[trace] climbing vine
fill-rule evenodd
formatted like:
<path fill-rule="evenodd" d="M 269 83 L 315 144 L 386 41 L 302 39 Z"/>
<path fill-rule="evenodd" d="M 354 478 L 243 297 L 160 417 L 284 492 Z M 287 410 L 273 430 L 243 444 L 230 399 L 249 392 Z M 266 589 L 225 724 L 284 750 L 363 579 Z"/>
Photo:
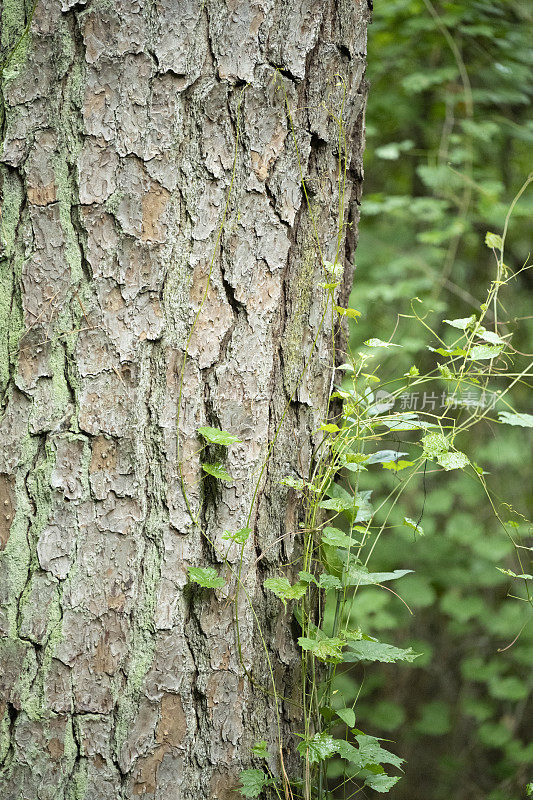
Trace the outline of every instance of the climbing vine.
<path fill-rule="evenodd" d="M 249 755 L 260 765 L 242 771 L 240 793 L 252 799 L 267 791 L 284 800 L 325 800 L 341 790 L 349 798 L 364 786 L 385 794 L 399 781 L 403 759 L 357 725 L 357 700 L 348 704 L 343 700 L 342 683 L 348 671 L 373 663 L 414 662 L 419 653 L 379 639 L 358 623 L 356 598 L 369 586 L 390 593 L 410 610 L 401 595 L 401 579 L 412 571 L 406 562 L 387 572 L 373 571 L 371 560 L 378 541 L 399 525 L 410 530 L 415 539 L 424 535 L 423 520 L 426 501 L 413 518 L 401 511 L 401 495 L 414 480 L 424 483 L 429 473 L 462 470 L 481 484 L 488 502 L 515 550 L 517 570 L 500 569 L 523 586 L 523 599 L 531 605 L 530 576 L 524 566 L 521 546 L 495 504 L 483 467 L 463 445 L 468 431 L 486 420 L 512 426 L 533 427 L 533 415 L 514 410 L 511 390 L 528 379 L 533 363 L 519 367 L 510 334 L 499 331 L 500 295 L 515 277 L 503 261 L 509 219 L 517 200 L 533 179 L 530 175 L 509 210 L 501 236 L 488 231 L 484 242 L 494 255 L 494 274 L 485 300 L 469 318 L 444 320 L 450 335 L 441 337 L 429 326 L 423 302 L 414 297 L 408 319 L 424 327 L 434 362 L 426 371 L 414 364 L 401 375 L 382 375 L 380 356 L 403 343 L 374 337 L 362 342 L 359 349 L 343 353 L 344 363 L 334 371 L 335 379 L 324 419 L 315 432 L 316 444 L 308 475 L 287 475 L 281 482 L 298 496 L 302 512 L 299 563 L 264 581 L 264 588 L 276 596 L 301 629 L 298 641 L 301 662 L 300 695 L 301 729 L 293 731 L 301 761 L 300 774 L 288 776 L 284 761 L 285 747 L 279 721 L 279 704 L 284 700 L 277 691 L 271 655 L 248 592 L 243 567 L 243 551 L 252 533 L 252 513 L 261 481 L 292 400 L 308 368 L 326 315 L 332 315 L 332 357 L 339 357 L 336 333 L 345 320 L 357 321 L 359 311 L 337 305 L 334 295 L 344 273 L 340 254 L 347 223 L 345 210 L 346 148 L 342 101 L 339 108 L 326 108 L 338 131 L 338 216 L 337 247 L 334 259 L 326 261 L 301 165 L 301 184 L 313 230 L 316 257 L 322 268 L 323 311 L 315 337 L 293 393 L 275 431 L 256 483 L 245 527 L 224 532 L 222 539 L 241 548 L 236 568 L 228 562 L 227 553 L 219 553 L 225 565 L 221 573 L 211 566 L 189 566 L 189 580 L 207 590 L 218 590 L 233 581 L 236 640 L 244 672 L 253 682 L 240 653 L 238 598 L 242 591 L 252 609 L 268 663 L 271 685 L 262 689 L 274 696 L 278 725 L 278 753 L 269 753 L 266 741 L 257 742 Z M 200 426 L 198 435 L 204 478 L 232 481 L 224 463 L 224 451 L 239 441 L 230 431 Z M 397 481 L 383 498 L 373 498 L 366 476 L 374 470 L 388 470 Z M 210 273 L 224 227 L 233 187 L 239 143 L 239 126 L 237 122 L 233 174 L 211 261 Z M 275 73 L 278 90 L 282 92 L 295 152 L 301 164 L 289 100 L 280 75 Z M 189 344 L 208 292 L 210 275 L 187 342 L 180 379 L 180 405 Z M 404 397 L 422 390 L 428 401 L 420 411 L 406 410 Z M 202 531 L 200 521 L 193 515 L 182 474 L 182 490 L 194 524 Z M 458 401 L 466 389 L 471 397 L 466 408 Z M 436 397 L 443 399 L 437 411 Z"/>

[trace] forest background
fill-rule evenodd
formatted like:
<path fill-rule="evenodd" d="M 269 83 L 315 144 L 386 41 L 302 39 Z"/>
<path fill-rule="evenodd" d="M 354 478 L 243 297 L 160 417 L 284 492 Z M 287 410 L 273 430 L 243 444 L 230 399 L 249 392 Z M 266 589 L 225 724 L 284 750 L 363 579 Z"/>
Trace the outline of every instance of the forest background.
<path fill-rule="evenodd" d="M 422 369 L 432 364 L 427 329 L 403 317 L 395 331 L 398 314 L 411 314 L 411 298 L 421 298 L 427 325 L 443 335 L 443 318 L 467 317 L 477 311 L 495 274 L 495 258 L 484 242 L 487 230 L 501 234 L 510 204 L 532 169 L 533 120 L 530 112 L 533 93 L 532 7 L 527 1 L 431 2 L 424 0 L 391 0 L 376 3 L 369 33 L 367 134 L 364 194 L 352 305 L 364 314 L 350 337 L 353 351 L 375 333 L 402 345 L 381 367 L 381 379 L 404 373 L 414 363 Z M 414 615 L 391 593 L 371 586 L 356 598 L 355 614 L 363 628 L 423 654 L 408 665 L 372 665 L 356 679 L 346 677 L 342 689 L 347 704 L 356 700 L 357 723 L 369 733 L 391 740 L 386 746 L 407 759 L 406 775 L 389 793 L 396 800 L 521 800 L 532 777 L 531 665 L 533 661 L 533 629 L 530 604 L 510 596 L 524 593 L 497 566 L 516 567 L 512 546 L 483 495 L 482 486 L 460 469 L 410 484 L 403 497 L 403 512 L 416 519 L 422 514 L 423 537 L 401 524 L 381 538 L 373 556 L 373 569 L 385 570 L 407 561 L 415 573 L 402 579 L 401 595 Z M 485 422 L 470 435 L 472 449 L 487 472 L 487 482 L 512 526 L 523 546 L 530 545 L 531 527 L 513 509 L 527 516 L 531 511 L 531 442 L 528 430 Z M 506 286 L 501 296 L 506 333 L 513 332 L 512 345 L 522 353 L 532 352 L 532 274 L 527 268 Z M 528 187 L 513 210 L 506 245 L 505 263 L 516 273 L 530 260 L 533 186 Z M 377 477 L 368 475 L 368 486 L 381 494 L 399 479 L 385 470 Z M 519 386 L 513 396 L 514 407 L 531 414 L 531 393 Z M 401 398 L 402 409 L 420 410 L 424 402 L 423 391 Z"/>

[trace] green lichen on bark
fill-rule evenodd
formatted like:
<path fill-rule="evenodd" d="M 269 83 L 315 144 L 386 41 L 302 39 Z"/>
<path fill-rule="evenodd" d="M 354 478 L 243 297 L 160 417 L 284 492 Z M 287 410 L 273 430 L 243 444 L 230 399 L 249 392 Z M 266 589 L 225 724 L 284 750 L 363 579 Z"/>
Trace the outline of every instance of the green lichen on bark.
<path fill-rule="evenodd" d="M 19 288 L 16 284 L 12 260 L 15 249 L 15 239 L 24 197 L 20 180 L 16 174 L 4 167 L 0 167 L 0 188 L 1 206 L 0 229 L 0 392 L 4 392 L 9 381 L 11 368 L 15 360 L 13 354 L 16 350 L 21 333 L 22 321 L 22 314 Z"/>
<path fill-rule="evenodd" d="M 65 800 L 85 800 L 89 789 L 88 768 L 88 762 L 86 758 L 78 758 L 74 766 L 73 773 L 66 790 Z"/>
<path fill-rule="evenodd" d="M 119 756 L 137 711 L 140 691 L 145 677 L 153 662 L 155 648 L 154 631 L 154 615 L 161 572 L 161 554 L 154 541 L 147 540 L 146 547 L 142 563 L 143 577 L 139 607 L 136 613 L 131 648 L 131 657 L 126 685 L 117 697 L 117 709 L 115 727 L 115 753 Z"/>
<path fill-rule="evenodd" d="M 1 718 L 0 719 L 0 766 L 3 763 L 9 751 L 11 743 L 10 728 L 10 718 L 7 703 L 3 703 L 0 707 Z"/>
<path fill-rule="evenodd" d="M 0 561 L 4 564 L 6 569 L 8 589 L 7 596 L 8 600 L 6 614 L 10 636 L 14 637 L 18 636 L 19 620 L 19 601 L 27 584 L 32 556 L 32 550 L 29 534 L 33 510 L 32 501 L 28 493 L 26 478 L 37 454 L 38 444 L 28 436 L 22 443 L 22 457 L 16 475 L 15 489 L 16 505 L 16 510 L 5 549 L 0 554 Z"/>
<path fill-rule="evenodd" d="M 305 333 L 309 326 L 309 315 L 317 288 L 317 257 L 316 246 L 310 230 L 305 240 L 300 261 L 298 265 L 296 274 L 290 281 L 290 293 L 292 304 L 290 314 L 287 320 L 282 342 L 283 354 L 283 374 L 286 391 L 289 396 L 295 391 L 298 379 L 303 369 L 305 358 L 305 351 L 302 346 Z"/>

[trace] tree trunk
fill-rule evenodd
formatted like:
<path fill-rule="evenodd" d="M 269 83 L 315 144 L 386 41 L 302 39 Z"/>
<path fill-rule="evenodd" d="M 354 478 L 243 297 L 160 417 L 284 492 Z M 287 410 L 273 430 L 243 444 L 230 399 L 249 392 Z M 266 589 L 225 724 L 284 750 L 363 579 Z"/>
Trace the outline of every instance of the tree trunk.
<path fill-rule="evenodd" d="M 328 110 L 343 115 L 347 148 L 346 220 L 339 257 L 346 270 L 335 300 L 347 301 L 361 187 L 367 4 L 353 0 L 115 0 L 38 0 L 33 16 L 30 1 L 4 0 L 2 12 L 3 114 L 1 161 L 2 219 L 0 382 L 2 391 L 0 482 L 0 796 L 5 800 L 129 800 L 138 795 L 165 800 L 236 797 L 240 769 L 251 766 L 250 745 L 266 738 L 272 752 L 271 769 L 281 774 L 275 706 L 259 622 L 276 678 L 286 770 L 294 769 L 290 730 L 298 730 L 298 655 L 289 612 L 261 584 L 297 555 L 299 511 L 294 492 L 278 481 L 307 471 L 332 382 L 332 312 L 325 313 L 324 277 L 313 230 L 313 216 L 324 259 L 334 260 L 337 247 L 339 132 Z M 200 464 L 214 455 L 197 434 L 200 425 L 225 429 L 238 438 L 222 460 L 233 480 L 207 478 Z M 221 537 L 246 525 L 250 508 L 253 534 L 245 546 L 237 605 L 242 659 L 236 642 L 234 604 L 241 549 Z M 203 589 L 188 582 L 189 566 L 213 566 L 228 582 L 222 589 Z M 298 154 L 311 206 L 302 191 Z M 287 407 L 272 454 L 266 458 Z"/>

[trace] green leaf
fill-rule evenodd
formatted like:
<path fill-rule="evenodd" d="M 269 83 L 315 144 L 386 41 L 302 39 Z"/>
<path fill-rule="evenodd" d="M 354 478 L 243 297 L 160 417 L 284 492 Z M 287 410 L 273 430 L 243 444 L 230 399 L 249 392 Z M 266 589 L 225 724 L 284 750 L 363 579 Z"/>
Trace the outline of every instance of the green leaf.
<path fill-rule="evenodd" d="M 380 774 L 371 774 L 366 775 L 364 785 L 380 793 L 388 793 L 391 788 L 400 780 L 400 776 L 389 776 L 384 773 Z"/>
<path fill-rule="evenodd" d="M 370 500 L 372 492 L 371 490 L 357 492 L 356 499 L 356 513 L 354 522 L 356 523 L 367 522 L 372 518 L 374 511 Z"/>
<path fill-rule="evenodd" d="M 512 413 L 503 411 L 499 413 L 499 422 L 502 423 L 515 426 L 528 427 L 533 427 L 533 415 L 524 413 Z"/>
<path fill-rule="evenodd" d="M 473 361 L 491 359 L 499 355 L 503 349 L 504 345 L 475 345 L 470 351 L 468 358 Z"/>
<path fill-rule="evenodd" d="M 315 583 L 317 582 L 315 577 L 313 574 L 306 571 L 300 571 L 298 574 L 300 581 L 306 583 L 306 584 Z"/>
<path fill-rule="evenodd" d="M 351 308 L 346 308 L 336 305 L 334 307 L 337 312 L 338 313 L 343 316 L 346 316 L 350 318 L 356 319 L 361 316 L 361 312 Z"/>
<path fill-rule="evenodd" d="M 337 750 L 335 740 L 324 732 L 315 734 L 312 738 L 305 739 L 297 745 L 297 750 L 304 759 L 307 753 L 309 760 L 309 764 L 318 763 L 332 756 Z"/>
<path fill-rule="evenodd" d="M 533 580 L 533 576 L 527 573 L 517 574 L 511 570 L 498 567 L 496 568 L 502 573 L 516 579 Z"/>
<path fill-rule="evenodd" d="M 342 649 L 345 644 L 344 640 L 337 637 L 333 638 L 313 639 L 306 637 L 298 637 L 298 643 L 303 650 L 312 652 L 317 659 L 326 663 L 341 663 L 343 659 L 342 654 Z"/>
<path fill-rule="evenodd" d="M 363 633 L 361 629 L 357 628 L 358 629 L 345 629 L 344 634 L 347 640 L 352 641 L 359 641 L 362 639 L 369 639 L 369 637 Z"/>
<path fill-rule="evenodd" d="M 328 433 L 334 433 L 339 431 L 340 429 L 336 424 L 330 423 L 325 423 L 320 425 L 320 430 L 321 430 Z"/>
<path fill-rule="evenodd" d="M 437 462 L 447 471 L 464 468 L 470 463 L 469 459 L 464 453 L 457 451 L 452 452 L 442 453 L 437 456 Z"/>
<path fill-rule="evenodd" d="M 403 520 L 403 524 L 413 529 L 417 533 L 424 536 L 424 531 L 421 525 L 410 518 L 404 517 Z"/>
<path fill-rule="evenodd" d="M 382 572 L 370 573 L 363 565 L 352 565 L 345 573 L 343 577 L 343 584 L 346 586 L 352 586 L 375 585 L 388 581 L 398 579 L 409 573 L 413 573 L 413 570 L 405 570 L 401 569 L 390 572 Z"/>
<path fill-rule="evenodd" d="M 339 555 L 341 551 L 336 547 L 328 545 L 322 542 L 321 545 L 321 560 L 326 572 L 331 575 L 340 578 L 343 570 L 343 563 Z"/>
<path fill-rule="evenodd" d="M 389 462 L 383 462 L 382 466 L 384 470 L 385 469 L 390 470 L 394 472 L 397 472 L 414 465 L 414 462 L 405 460 L 400 460 L 397 462 L 393 461 Z"/>
<path fill-rule="evenodd" d="M 423 457 L 433 459 L 446 452 L 449 450 L 449 443 L 446 437 L 439 433 L 430 433 L 422 438 L 423 452 Z"/>
<path fill-rule="evenodd" d="M 503 242 L 501 236 L 487 231 L 485 238 L 485 243 L 488 247 L 492 249 L 496 249 L 501 251 L 503 248 Z"/>
<path fill-rule="evenodd" d="M 233 436 L 226 431 L 221 430 L 210 427 L 198 427 L 198 432 L 204 439 L 210 443 L 226 446 L 236 443 L 241 443 L 238 438 Z"/>
<path fill-rule="evenodd" d="M 462 348 L 455 348 L 451 349 L 447 348 L 434 348 L 428 345 L 428 349 L 432 352 L 436 352 L 440 355 L 448 357 L 459 356 L 467 356 L 467 351 Z"/>
<path fill-rule="evenodd" d="M 445 319 L 444 322 L 453 327 L 458 329 L 465 330 L 475 325 L 477 316 L 473 315 L 468 318 L 460 318 L 452 320 Z"/>
<path fill-rule="evenodd" d="M 307 585 L 304 583 L 297 583 L 293 586 L 286 577 L 276 577 L 266 579 L 263 583 L 264 587 L 270 590 L 285 603 L 286 600 L 301 599 L 305 594 L 307 590 Z"/>
<path fill-rule="evenodd" d="M 238 544 L 243 545 L 247 542 L 249 537 L 252 532 L 251 528 L 247 527 L 244 527 L 234 532 L 226 530 L 222 536 L 222 539 L 226 540 L 230 540 Z"/>
<path fill-rule="evenodd" d="M 194 582 L 205 588 L 220 588 L 226 584 L 226 580 L 219 576 L 215 568 L 211 567 L 188 567 L 189 579 Z"/>
<path fill-rule="evenodd" d="M 337 739 L 335 740 L 336 748 L 336 752 L 344 759 L 356 766 L 357 770 L 360 770 L 362 766 L 361 757 L 359 750 L 346 740 Z"/>
<path fill-rule="evenodd" d="M 476 334 L 483 340 L 495 345 L 500 344 L 505 344 L 505 341 L 494 332 L 490 331 L 482 330 L 484 331 L 477 331 Z"/>
<path fill-rule="evenodd" d="M 268 750 L 267 742 L 264 740 L 255 743 L 252 748 L 251 751 L 254 756 L 261 758 L 269 758 L 270 754 Z"/>
<path fill-rule="evenodd" d="M 422 420 L 420 420 L 416 414 L 408 413 L 399 413 L 390 416 L 388 419 L 380 419 L 378 422 L 387 426 L 390 430 L 397 431 L 424 430 L 433 426 L 432 424 Z"/>
<path fill-rule="evenodd" d="M 247 798 L 255 798 L 259 796 L 267 782 L 267 776 L 262 770 L 256 769 L 245 769 L 240 774 L 241 785 L 240 790 L 241 795 Z"/>
<path fill-rule="evenodd" d="M 326 592 L 332 589 L 341 589 L 342 585 L 341 581 L 336 577 L 327 573 L 321 573 L 319 581 L 319 587 L 325 590 Z"/>
<path fill-rule="evenodd" d="M 202 464 L 203 471 L 212 476 L 218 479 L 225 481 L 232 481 L 233 479 L 231 475 L 225 469 L 222 464 L 218 463 L 216 464 Z"/>
<path fill-rule="evenodd" d="M 376 641 L 360 640 L 360 641 L 349 645 L 349 649 L 342 655 L 345 662 L 356 662 L 361 660 L 370 661 L 376 661 L 384 663 L 393 663 L 399 661 L 403 661 L 412 662 L 418 655 L 411 648 L 405 649 L 398 648 L 392 645 Z"/>
<path fill-rule="evenodd" d="M 365 341 L 364 344 L 368 347 L 386 347 L 384 348 L 393 347 L 401 347 L 401 345 L 390 342 L 386 342 L 381 340 L 377 338 L 372 338 Z"/>
<path fill-rule="evenodd" d="M 324 500 L 319 503 L 319 507 L 326 510 L 330 510 L 339 512 L 346 511 L 351 511 L 354 507 L 354 499 L 344 499 L 336 497 Z"/>
<path fill-rule="evenodd" d="M 377 738 L 363 734 L 360 734 L 355 737 L 358 744 L 362 760 L 364 765 L 373 764 L 390 764 L 399 768 L 405 760 L 388 751 L 381 747 Z"/>
<path fill-rule="evenodd" d="M 350 548 L 357 544 L 352 538 L 337 528 L 327 526 L 322 530 L 322 542 L 328 545 L 339 547 L 343 547 Z"/>
<path fill-rule="evenodd" d="M 355 725 L 356 717 L 353 708 L 347 708 L 338 709 L 336 712 L 340 718 L 349 728 L 353 728 Z"/>
<path fill-rule="evenodd" d="M 381 450 L 366 456 L 366 463 L 370 465 L 377 463 L 389 463 L 393 461 L 397 461 L 401 456 L 407 455 L 407 452 L 402 452 L 394 450 Z"/>

